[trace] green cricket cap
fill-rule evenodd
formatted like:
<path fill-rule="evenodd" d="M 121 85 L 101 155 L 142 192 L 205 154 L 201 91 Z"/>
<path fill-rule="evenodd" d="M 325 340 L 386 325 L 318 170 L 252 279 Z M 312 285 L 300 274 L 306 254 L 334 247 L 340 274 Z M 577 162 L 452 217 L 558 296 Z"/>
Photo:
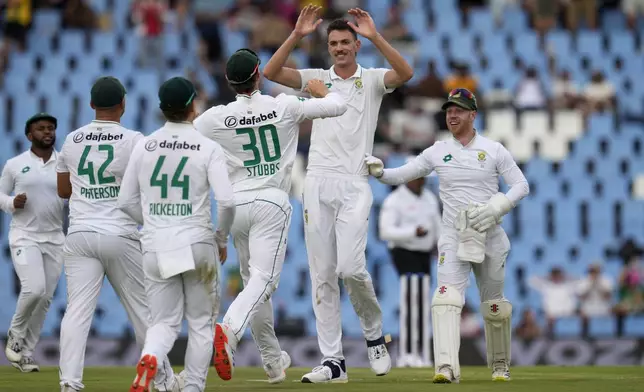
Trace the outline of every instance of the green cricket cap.
<path fill-rule="evenodd" d="M 111 108 L 121 103 L 126 95 L 126 89 L 118 79 L 110 76 L 102 77 L 97 80 L 92 87 L 91 92 L 91 101 L 96 108 Z"/>
<path fill-rule="evenodd" d="M 456 88 L 450 92 L 448 96 L 448 100 L 442 105 L 442 110 L 445 111 L 448 107 L 452 105 L 456 105 L 464 109 L 469 110 L 476 111 L 478 110 L 476 98 L 472 92 L 467 89 L 463 88 Z"/>
<path fill-rule="evenodd" d="M 161 110 L 181 110 L 186 108 L 193 101 L 197 94 L 195 86 L 188 79 L 181 77 L 173 77 L 162 84 L 159 89 L 158 95 L 160 103 L 159 106 Z"/>
<path fill-rule="evenodd" d="M 228 60 L 226 66 L 226 78 L 231 85 L 236 85 L 248 82 L 258 72 L 261 61 L 255 52 L 247 48 L 243 48 L 235 52 Z"/>
<path fill-rule="evenodd" d="M 42 120 L 46 120 L 51 122 L 54 124 L 54 128 L 57 129 L 57 119 L 53 116 L 47 113 L 42 112 L 37 114 L 36 114 L 29 118 L 26 123 L 25 126 L 25 134 L 28 134 L 29 132 L 30 125 L 34 123 Z"/>

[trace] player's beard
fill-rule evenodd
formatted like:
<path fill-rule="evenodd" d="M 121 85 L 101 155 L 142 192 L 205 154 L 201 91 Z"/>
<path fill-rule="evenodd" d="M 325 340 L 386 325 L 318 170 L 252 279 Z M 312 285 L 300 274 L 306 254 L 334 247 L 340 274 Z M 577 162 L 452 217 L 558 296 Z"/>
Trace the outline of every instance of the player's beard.
<path fill-rule="evenodd" d="M 55 144 L 56 140 L 56 136 L 54 134 L 51 138 L 51 141 L 39 140 L 34 139 L 33 141 L 34 147 L 38 148 L 39 149 L 43 149 L 43 150 L 52 148 Z"/>

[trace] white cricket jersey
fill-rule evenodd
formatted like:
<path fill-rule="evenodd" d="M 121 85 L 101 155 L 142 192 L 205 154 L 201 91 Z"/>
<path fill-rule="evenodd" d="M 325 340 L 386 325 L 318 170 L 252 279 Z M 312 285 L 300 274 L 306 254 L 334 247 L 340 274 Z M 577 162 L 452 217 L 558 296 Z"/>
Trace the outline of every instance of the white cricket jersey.
<path fill-rule="evenodd" d="M 378 120 L 380 106 L 384 95 L 395 90 L 387 89 L 384 82 L 384 77 L 388 69 L 380 69 L 364 68 L 359 65 L 356 72 L 346 80 L 338 76 L 332 66 L 329 70 L 319 69 L 309 69 L 299 70 L 301 77 L 303 90 L 310 79 L 322 79 L 332 92 L 336 92 L 346 99 L 348 106 L 346 113 L 339 117 L 314 120 L 311 138 L 311 145 L 309 153 L 307 172 L 317 174 L 351 175 L 368 176 L 368 170 L 363 161 L 365 154 L 371 154 L 373 149 L 373 143 Z"/>
<path fill-rule="evenodd" d="M 387 184 L 401 184 L 428 175 L 435 170 L 439 178 L 439 195 L 443 205 L 443 222 L 445 226 L 453 227 L 455 217 L 460 210 L 467 209 L 469 203 L 486 204 L 492 196 L 499 192 L 499 175 L 511 189 L 505 194 L 514 206 L 529 193 L 529 189 L 527 180 L 506 148 L 498 142 L 477 134 L 468 145 L 464 146 L 454 138 L 444 141 L 439 141 L 425 150 L 412 161 L 401 167 L 392 169 L 385 169 L 380 181 Z"/>
<path fill-rule="evenodd" d="M 347 104 L 339 94 L 330 93 L 322 99 L 308 99 L 282 94 L 275 97 L 264 95 L 257 91 L 250 95 L 237 95 L 236 100 L 228 104 L 211 108 L 193 122 L 197 130 L 207 137 L 219 143 L 226 153 L 231 181 L 236 192 L 266 188 L 279 188 L 289 193 L 291 184 L 291 172 L 297 151 L 299 124 L 306 119 L 322 118 L 342 115 L 347 109 Z"/>
<path fill-rule="evenodd" d="M 69 233 L 80 231 L 91 231 L 109 235 L 132 235 L 138 232 L 137 223 L 116 206 L 122 179 L 136 143 L 143 138 L 142 134 L 125 128 L 116 122 L 94 120 L 89 124 L 69 134 L 65 141 L 58 159 L 57 169 L 59 173 L 69 173 L 72 186 L 72 194 L 69 201 L 70 215 Z"/>
<path fill-rule="evenodd" d="M 211 219 L 210 189 L 213 189 L 219 212 L 218 224 L 223 237 L 227 239 L 234 217 L 234 196 L 228 176 L 224 152 L 218 144 L 200 134 L 191 123 L 169 123 L 143 139 L 136 147 L 124 178 L 118 202 L 119 207 L 127 211 L 136 211 L 137 220 L 142 220 L 143 226 L 141 239 L 144 250 L 154 252 L 175 250 L 200 242 L 213 242 L 214 234 Z"/>
<path fill-rule="evenodd" d="M 436 245 L 439 238 L 441 226 L 440 206 L 437 198 L 429 189 L 423 189 L 420 195 L 415 194 L 406 185 L 401 185 L 386 197 L 380 210 L 379 229 L 381 239 L 388 242 L 388 248 L 400 248 L 415 251 L 430 252 Z M 427 232 L 425 236 L 417 237 L 417 227 L 423 227 Z"/>
<path fill-rule="evenodd" d="M 7 161 L 2 171 L 2 175 L 0 179 L 0 208 L 7 213 L 12 214 L 9 236 L 9 242 L 11 246 L 20 246 L 22 241 L 39 242 L 49 242 L 55 244 L 62 244 L 64 240 L 63 228 L 64 200 L 57 196 L 57 188 L 56 163 L 59 155 L 55 150 L 47 162 L 29 150 Z M 24 193 L 28 196 L 24 209 L 15 209 L 13 203 L 14 197 L 13 195 Z"/>

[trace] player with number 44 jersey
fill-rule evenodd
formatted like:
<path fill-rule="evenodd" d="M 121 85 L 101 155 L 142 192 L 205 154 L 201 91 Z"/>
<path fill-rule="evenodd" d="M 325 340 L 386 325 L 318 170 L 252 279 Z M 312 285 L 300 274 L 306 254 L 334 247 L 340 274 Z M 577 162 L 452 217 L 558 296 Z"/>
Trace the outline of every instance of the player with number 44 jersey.
<path fill-rule="evenodd" d="M 137 223 L 119 208 L 117 204 L 122 179 L 136 143 L 144 137 L 141 133 L 126 129 L 119 122 L 125 110 L 125 89 L 118 79 L 111 77 L 102 77 L 96 81 L 91 90 L 91 105 L 97 114 L 95 120 L 68 135 L 58 157 L 57 166 L 57 180 L 58 196 L 69 200 L 70 222 L 63 250 L 63 259 L 67 285 L 67 306 L 61 325 L 60 350 L 60 384 L 63 392 L 79 391 L 84 387 L 82 383 L 83 368 L 87 338 L 104 278 L 108 279 L 123 305 L 132 324 L 138 345 L 143 345 L 149 320 L 149 312 L 145 295 L 141 248 Z M 155 382 L 159 391 L 173 391 L 173 386 L 178 384 L 168 363 L 158 374 Z"/>
<path fill-rule="evenodd" d="M 280 383 L 286 378 L 285 371 L 290 365 L 288 354 L 281 351 L 273 326 L 273 310 L 270 298 L 278 285 L 285 254 L 292 209 L 289 200 L 292 166 L 296 158 L 299 124 L 306 119 L 340 116 L 347 111 L 347 103 L 338 93 L 331 93 L 321 80 L 313 80 L 307 84 L 307 91 L 315 98 L 309 100 L 282 94 L 276 97 L 262 95 L 258 89 L 260 78 L 259 67 L 260 61 L 255 53 L 247 49 L 240 49 L 227 61 L 226 74 L 229 85 L 237 94 L 236 100 L 228 105 L 213 107 L 195 120 L 195 126 L 203 134 L 221 144 L 226 153 L 237 206 L 235 221 L 231 232 L 238 255 L 244 288 L 230 306 L 221 324 L 216 325 L 214 362 L 218 375 L 225 380 L 231 380 L 233 373 L 233 354 L 249 323 L 254 338 L 261 352 L 262 361 L 270 383 Z"/>
<path fill-rule="evenodd" d="M 137 374 L 130 392 L 147 392 L 158 370 L 158 360 L 167 356 L 179 334 L 184 316 L 188 324 L 188 344 L 186 352 L 183 392 L 200 392 L 204 390 L 213 349 L 214 325 L 219 306 L 219 263 L 226 260 L 226 245 L 235 214 L 235 204 L 233 190 L 228 177 L 225 155 L 220 146 L 197 132 L 191 122 L 196 116 L 194 101 L 196 90 L 191 82 L 181 77 L 175 77 L 163 83 L 159 90 L 160 108 L 167 121 L 164 126 L 138 143 L 124 177 L 118 205 L 138 222 L 143 223 L 143 266 L 152 321 L 137 369 Z M 211 218 L 210 189 L 217 200 L 218 228 L 214 233 Z"/>

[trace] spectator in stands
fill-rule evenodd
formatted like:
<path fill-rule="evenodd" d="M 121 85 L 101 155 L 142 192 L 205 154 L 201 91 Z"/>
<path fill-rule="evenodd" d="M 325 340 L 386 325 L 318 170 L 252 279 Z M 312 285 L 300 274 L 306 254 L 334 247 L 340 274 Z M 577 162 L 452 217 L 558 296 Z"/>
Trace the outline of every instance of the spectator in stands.
<path fill-rule="evenodd" d="M 496 26 L 499 27 L 501 26 L 504 12 L 507 7 L 511 5 L 517 5 L 517 0 L 488 0 L 489 4 Z"/>
<path fill-rule="evenodd" d="M 476 78 L 469 72 L 469 66 L 466 64 L 455 64 L 453 67 L 454 73 L 448 77 L 444 84 L 444 93 L 448 93 L 457 88 L 463 88 L 467 89 L 477 95 L 478 82 Z"/>
<path fill-rule="evenodd" d="M 426 76 L 417 84 L 409 88 L 409 95 L 421 97 L 438 99 L 443 100 L 444 98 L 444 81 L 437 75 L 435 61 L 431 60 L 428 63 L 428 71 Z"/>
<path fill-rule="evenodd" d="M 484 100 L 486 108 L 490 110 L 499 109 L 503 109 L 512 106 L 512 95 L 510 91 L 503 86 L 503 82 L 498 79 L 493 81 L 492 87 L 484 96 Z"/>
<path fill-rule="evenodd" d="M 637 18 L 644 15 L 644 0 L 622 0 L 621 5 L 623 11 L 626 16 L 629 27 L 633 30 L 635 30 L 637 26 Z"/>
<path fill-rule="evenodd" d="M 478 337 L 482 335 L 482 331 L 480 318 L 472 310 L 466 303 L 462 309 L 461 316 L 461 320 L 460 327 L 461 337 L 466 338 L 474 338 Z"/>
<path fill-rule="evenodd" d="M 556 22 L 559 5 L 559 0 L 534 0 L 526 2 L 528 8 L 532 11 L 533 23 L 543 43 L 545 35 L 549 30 L 555 26 Z"/>
<path fill-rule="evenodd" d="M 437 129 L 434 121 L 428 114 L 424 112 L 422 105 L 422 101 L 414 100 L 408 100 L 408 109 L 397 110 L 390 112 L 390 118 L 389 137 L 390 141 L 403 146 L 405 150 L 412 152 L 416 155 L 434 143 Z"/>
<path fill-rule="evenodd" d="M 98 28 L 98 17 L 92 8 L 83 0 L 66 0 L 62 21 L 63 28 L 69 29 L 92 30 Z"/>
<path fill-rule="evenodd" d="M 595 71 L 592 75 L 591 81 L 585 89 L 583 93 L 583 97 L 585 101 L 585 112 L 587 115 L 595 112 L 602 112 L 614 109 L 616 104 L 615 89 L 612 83 L 605 78 L 604 74 L 600 71 Z"/>
<path fill-rule="evenodd" d="M 571 79 L 569 71 L 563 69 L 554 80 L 552 84 L 552 105 L 553 109 L 565 109 L 570 110 L 576 108 L 579 102 L 579 92 L 575 84 Z"/>
<path fill-rule="evenodd" d="M 202 46 L 207 47 L 206 54 L 208 60 L 213 62 L 219 60 L 222 56 L 222 41 L 220 31 L 220 24 L 219 22 L 222 17 L 227 15 L 228 9 L 233 0 L 220 0 L 216 1 L 208 0 L 190 0 L 192 4 L 192 9 L 195 15 L 195 24 L 202 39 Z"/>
<path fill-rule="evenodd" d="M 270 2 L 264 2 L 261 7 L 261 17 L 256 21 L 252 36 L 253 36 L 253 46 L 257 51 L 267 50 L 274 53 L 290 35 L 292 27 L 287 21 L 274 10 Z"/>
<path fill-rule="evenodd" d="M 236 0 L 234 4 L 227 14 L 228 20 L 228 25 L 231 30 L 241 31 L 250 33 L 253 32 L 257 24 L 257 21 L 260 16 L 260 10 L 253 4 L 252 0 Z M 211 0 L 203 0 L 206 1 L 213 1 Z"/>
<path fill-rule="evenodd" d="M 0 47 L 0 73 L 4 73 L 11 50 L 15 47 L 21 52 L 26 49 L 26 45 L 27 33 L 31 24 L 32 16 L 31 0 L 8 0 L 5 6 L 3 27 L 4 39 Z"/>
<path fill-rule="evenodd" d="M 618 318 L 618 335 L 622 336 L 623 330 L 624 319 L 627 315 L 644 312 L 644 270 L 641 259 L 636 256 L 632 256 L 628 261 L 620 274 L 619 281 L 618 292 L 619 302 L 615 308 L 615 312 Z"/>
<path fill-rule="evenodd" d="M 545 89 L 538 76 L 537 70 L 532 67 L 526 68 L 526 70 L 524 75 L 517 85 L 515 93 L 514 106 L 517 111 L 520 112 L 528 110 L 542 110 L 547 106 L 548 100 Z"/>
<path fill-rule="evenodd" d="M 542 297 L 542 309 L 546 315 L 548 326 L 548 333 L 552 334 L 555 321 L 560 318 L 573 316 L 577 308 L 576 288 L 577 286 L 575 281 L 568 280 L 560 267 L 553 267 L 548 278 L 543 278 L 535 276 L 531 277 L 528 282 L 529 286 L 540 293 Z"/>
<path fill-rule="evenodd" d="M 388 19 L 382 31 L 382 36 L 395 47 L 402 52 L 413 53 L 415 49 L 414 41 L 415 41 L 414 37 L 410 34 L 402 18 L 403 6 L 399 3 L 394 3 L 389 9 Z"/>
<path fill-rule="evenodd" d="M 588 322 L 590 318 L 597 317 L 605 317 L 610 315 L 612 310 L 612 303 L 613 283 L 608 276 L 602 275 L 601 270 L 601 266 L 597 263 L 590 265 L 588 271 L 588 275 L 579 282 L 578 289 L 578 293 L 580 301 L 580 314 L 582 318 L 584 335 L 587 335 L 588 329 Z"/>
<path fill-rule="evenodd" d="M 567 28 L 572 31 L 577 31 L 582 20 L 586 23 L 586 27 L 594 30 L 596 27 L 596 21 L 598 12 L 597 5 L 597 0 L 566 0 Z"/>
<path fill-rule="evenodd" d="M 138 65 L 143 68 L 156 68 L 160 70 L 165 69 L 165 62 L 163 36 L 164 27 L 168 6 L 166 0 L 135 0 L 132 7 L 132 16 L 137 28 L 137 32 L 140 37 Z"/>
<path fill-rule="evenodd" d="M 530 309 L 524 309 L 520 320 L 515 330 L 515 336 L 526 340 L 530 340 L 538 338 L 541 334 L 541 329 L 536 320 L 535 313 Z"/>

